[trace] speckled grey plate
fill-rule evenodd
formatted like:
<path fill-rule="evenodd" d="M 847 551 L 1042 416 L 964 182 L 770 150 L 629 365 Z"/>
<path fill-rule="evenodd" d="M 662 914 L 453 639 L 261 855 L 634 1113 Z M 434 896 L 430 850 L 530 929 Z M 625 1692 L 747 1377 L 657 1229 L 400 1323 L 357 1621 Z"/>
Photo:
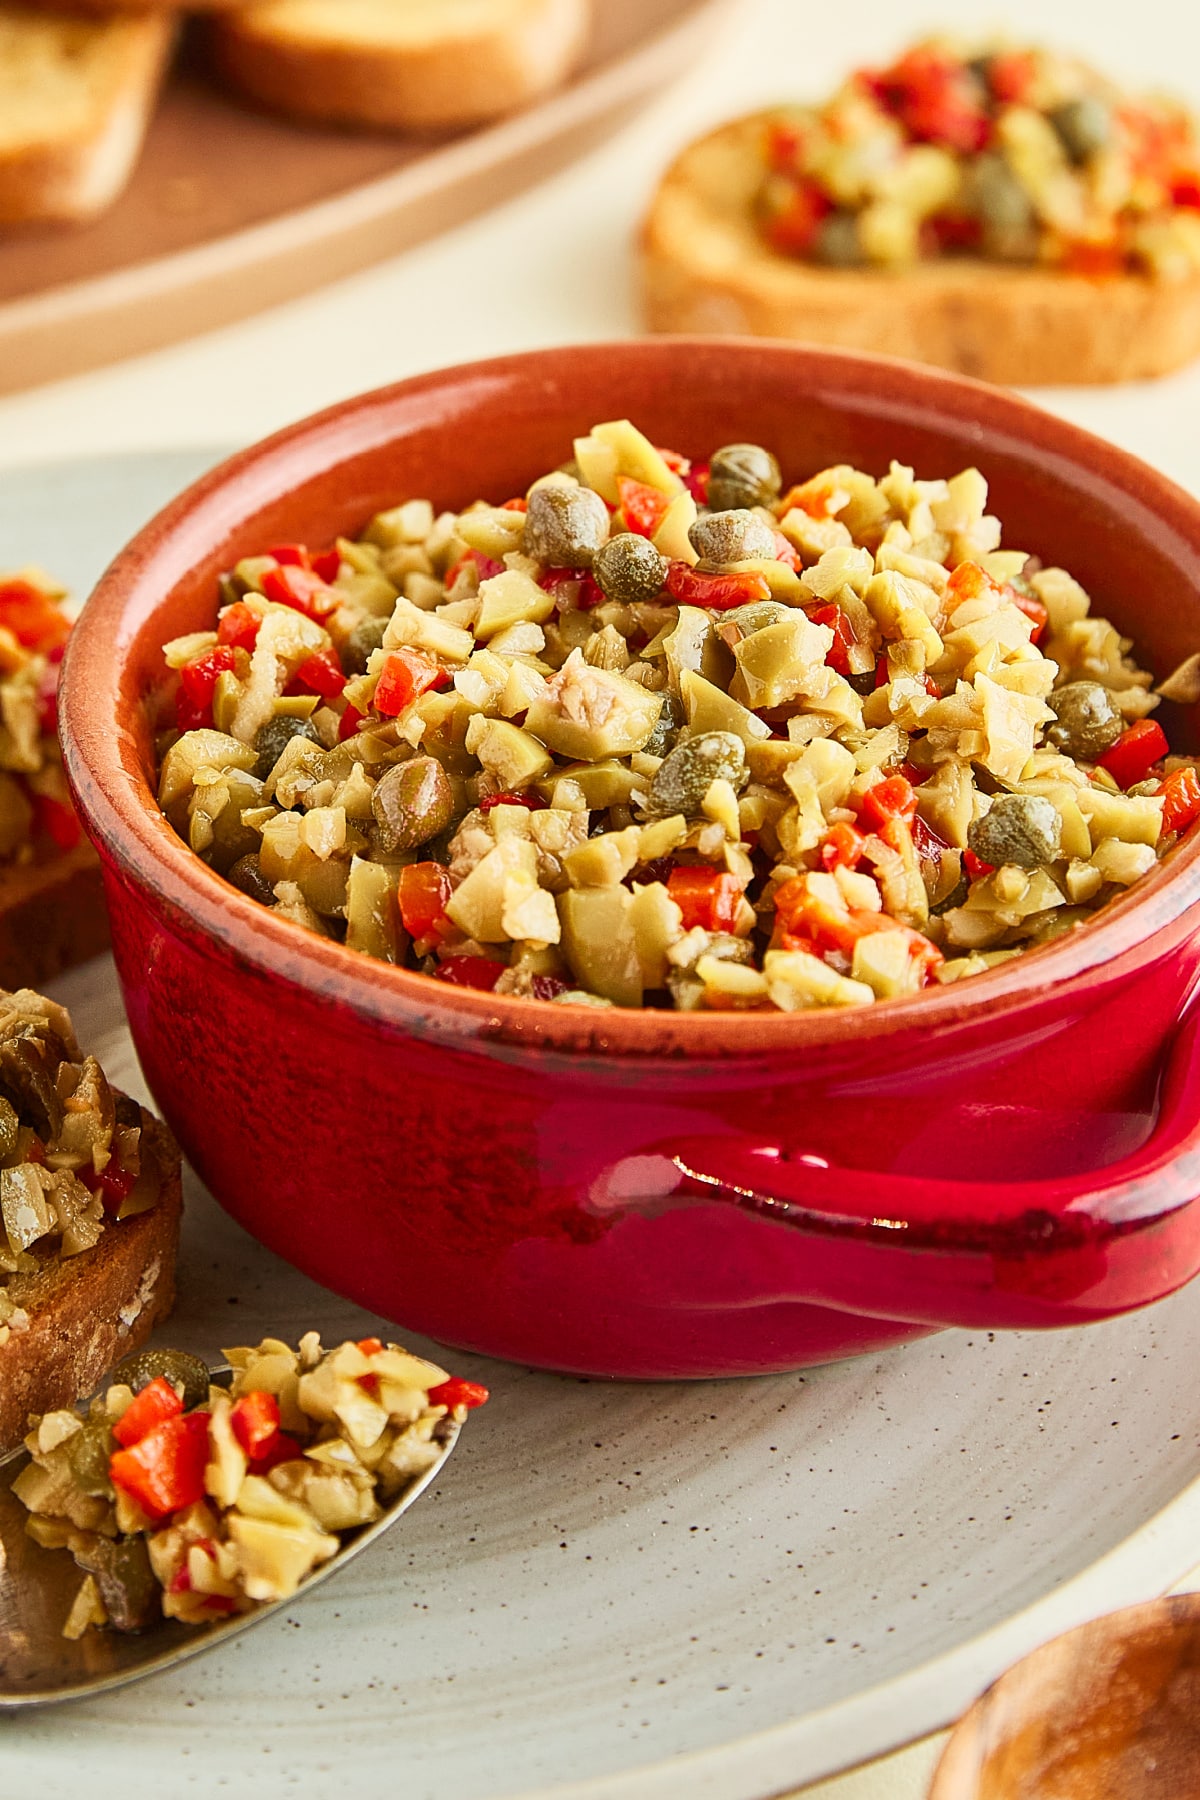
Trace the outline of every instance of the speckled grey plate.
<path fill-rule="evenodd" d="M 442 1477 L 405 1526 L 302 1606 L 191 1666 L 136 1690 L 0 1726 L 0 1788 L 49 1800 L 75 1800 L 85 1770 L 89 1800 L 127 1800 L 134 1771 L 139 1792 L 325 1799 L 393 1793 L 405 1800 L 486 1800 L 551 1793 L 608 1800 L 762 1800 L 948 1722 L 989 1679 L 1040 1640 L 1097 1612 L 1157 1593 L 1195 1563 L 1200 1543 L 1200 1285 L 1142 1317 L 1057 1336 L 941 1336 L 889 1355 L 796 1376 L 695 1386 L 620 1386 L 561 1380 L 446 1352 L 450 1366 L 494 1389 Z M 169 1338 L 204 1355 L 270 1331 L 363 1335 L 377 1324 L 263 1253 L 191 1182 L 178 1313 Z M 0 566 L 36 558 L 85 583 L 133 528 L 210 457 L 200 454 L 124 459 L 0 477 Z M 58 984 L 84 1038 L 123 1085 L 142 1093 L 110 965 L 102 961 Z"/>

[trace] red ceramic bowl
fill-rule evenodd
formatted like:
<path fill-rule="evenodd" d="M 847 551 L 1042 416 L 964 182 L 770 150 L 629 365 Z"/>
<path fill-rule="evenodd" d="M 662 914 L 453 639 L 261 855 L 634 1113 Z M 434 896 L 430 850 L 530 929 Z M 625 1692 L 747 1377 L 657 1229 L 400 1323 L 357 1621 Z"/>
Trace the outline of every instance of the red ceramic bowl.
<path fill-rule="evenodd" d="M 630 414 L 659 441 L 698 455 L 730 439 L 761 439 L 796 479 L 839 460 L 880 472 L 896 457 L 932 478 L 976 462 L 986 475 L 1007 539 L 1073 571 L 1160 674 L 1200 644 L 1200 505 L 1137 461 L 1010 395 L 913 366 L 793 346 L 671 340 L 523 355 L 427 376 L 348 402 L 228 461 L 163 512 L 116 561 L 87 605 L 68 654 L 63 705 L 68 770 L 84 822 L 103 859 L 118 970 L 145 1076 L 192 1163 L 226 1208 L 261 1240 L 328 1286 L 436 1339 L 533 1364 L 606 1376 L 691 1377 L 776 1371 L 894 1344 L 942 1325 L 1031 1327 L 1092 1321 L 1159 1298 L 1192 1277 L 1200 1259 L 1200 1058 L 1195 1019 L 1200 833 L 1085 930 L 964 984 L 862 1010 L 736 1016 L 578 1010 L 454 989 L 358 956 L 275 917 L 216 877 L 174 833 L 157 809 L 147 696 L 163 678 L 163 640 L 212 623 L 218 571 L 274 542 L 354 533 L 378 509 L 414 494 L 446 507 L 521 490 L 595 420 Z M 1192 718 L 1167 720 L 1178 745 L 1195 741 Z"/>

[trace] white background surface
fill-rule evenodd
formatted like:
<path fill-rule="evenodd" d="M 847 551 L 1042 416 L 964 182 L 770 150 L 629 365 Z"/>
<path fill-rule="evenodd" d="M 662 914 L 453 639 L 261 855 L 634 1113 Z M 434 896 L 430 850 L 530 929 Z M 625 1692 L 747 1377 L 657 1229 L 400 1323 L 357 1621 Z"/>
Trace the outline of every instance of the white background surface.
<path fill-rule="evenodd" d="M 656 173 L 685 138 L 733 111 L 777 98 L 820 94 L 850 65 L 879 59 L 917 31 L 953 20 L 963 32 L 996 26 L 1085 50 L 1101 65 L 1133 82 L 1172 86 L 1200 105 L 1200 8 L 1179 0 L 1054 0 L 956 0 L 939 8 L 906 0 L 858 0 L 831 7 L 814 0 L 748 0 L 740 22 L 706 61 L 637 123 L 585 162 L 480 221 L 334 289 L 320 289 L 269 315 L 130 364 L 0 402 L 0 468 L 83 453 L 248 440 L 349 393 L 441 364 L 551 343 L 625 336 L 638 329 L 631 293 L 630 233 Z M 1111 390 L 1042 393 L 1043 402 L 1142 455 L 1194 490 L 1200 487 L 1200 367 L 1162 384 Z M 927 1746 L 811 1792 L 825 1800 L 914 1800 L 924 1792 L 935 1754 Z"/>

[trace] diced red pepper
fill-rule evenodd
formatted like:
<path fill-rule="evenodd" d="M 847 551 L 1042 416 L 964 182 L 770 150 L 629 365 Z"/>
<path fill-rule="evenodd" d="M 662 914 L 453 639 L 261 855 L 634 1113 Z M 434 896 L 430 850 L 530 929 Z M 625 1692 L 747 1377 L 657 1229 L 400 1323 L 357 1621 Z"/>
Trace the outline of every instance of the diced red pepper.
<path fill-rule="evenodd" d="M 280 1430 L 280 1407 L 276 1395 L 256 1390 L 241 1396 L 234 1402 L 230 1415 L 230 1425 L 236 1439 L 251 1460 L 260 1456 Z"/>
<path fill-rule="evenodd" d="M 873 78 L 873 88 L 881 103 L 897 117 L 913 139 L 931 143 L 965 154 L 978 153 L 991 137 L 991 120 L 963 63 L 928 44 L 910 49 L 890 68 Z"/>
<path fill-rule="evenodd" d="M 39 678 L 38 689 L 39 729 L 44 735 L 53 736 L 58 732 L 58 691 L 60 668 L 58 662 L 47 662 Z"/>
<path fill-rule="evenodd" d="M 972 849 L 968 848 L 962 852 L 963 866 L 969 881 L 973 882 L 986 877 L 993 872 L 996 866 L 982 860 Z"/>
<path fill-rule="evenodd" d="M 710 462 L 706 460 L 694 464 L 682 477 L 686 487 L 699 507 L 707 505 L 711 468 Z"/>
<path fill-rule="evenodd" d="M 52 649 L 62 649 L 70 633 L 70 622 L 56 602 L 31 583 L 19 578 L 0 582 L 0 627 L 9 630 L 23 647 L 49 654 Z"/>
<path fill-rule="evenodd" d="M 773 120 L 768 123 L 766 137 L 766 156 L 769 167 L 776 173 L 788 173 L 797 167 L 809 132 L 796 120 Z"/>
<path fill-rule="evenodd" d="M 1036 73 L 1036 60 L 1032 53 L 1025 51 L 999 52 L 990 58 L 987 65 L 988 84 L 998 100 L 1007 105 L 1020 103 L 1029 90 Z"/>
<path fill-rule="evenodd" d="M 266 570 L 261 579 L 262 592 L 267 599 L 291 608 L 316 621 L 324 620 L 340 603 L 340 596 L 313 570 L 288 565 Z"/>
<path fill-rule="evenodd" d="M 110 1460 L 111 1482 L 131 1497 L 149 1517 L 157 1521 L 182 1508 L 195 1504 L 204 1496 L 204 1472 L 209 1456 L 209 1413 L 205 1410 L 168 1418 L 131 1447 L 114 1452 Z"/>
<path fill-rule="evenodd" d="M 669 896 L 680 908 L 684 932 L 698 927 L 709 932 L 730 932 L 739 912 L 742 889 L 736 877 L 729 873 L 702 866 L 677 866 L 671 871 L 667 884 Z"/>
<path fill-rule="evenodd" d="M 489 1391 L 486 1387 L 463 1379 L 453 1377 L 429 1390 L 428 1399 L 432 1405 L 444 1405 L 452 1409 L 460 1407 L 470 1410 L 480 1407 L 489 1400 Z"/>
<path fill-rule="evenodd" d="M 513 805 L 522 806 L 531 811 L 545 810 L 549 803 L 538 794 L 530 792 L 504 792 L 498 794 L 486 796 L 478 801 L 478 810 L 485 814 L 500 805 Z"/>
<path fill-rule="evenodd" d="M 946 589 L 956 604 L 968 599 L 978 598 L 988 592 L 999 592 L 997 585 L 980 565 L 968 560 L 958 564 L 950 574 Z"/>
<path fill-rule="evenodd" d="M 250 1471 L 257 1475 L 266 1475 L 281 1463 L 296 1460 L 303 1456 L 303 1447 L 296 1438 L 279 1430 L 263 1447 L 259 1454 L 250 1460 Z"/>
<path fill-rule="evenodd" d="M 965 214 L 943 213 L 926 220 L 921 227 L 920 236 L 922 253 L 934 256 L 961 251 L 976 251 L 982 239 L 982 228 L 979 218 Z"/>
<path fill-rule="evenodd" d="M 68 851 L 76 847 L 82 839 L 82 830 L 77 816 L 70 805 L 49 795 L 34 792 L 31 796 L 37 830 L 49 838 L 60 851 Z"/>
<path fill-rule="evenodd" d="M 292 680 L 298 687 L 328 700 L 335 699 L 341 695 L 347 680 L 336 652 L 330 645 L 310 655 L 296 670 Z"/>
<path fill-rule="evenodd" d="M 1124 248 L 1116 241 L 1096 242 L 1080 240 L 1066 245 L 1061 258 L 1061 267 L 1065 272 L 1079 275 L 1089 279 L 1104 279 L 1126 271 L 1127 257 Z"/>
<path fill-rule="evenodd" d="M 1159 786 L 1158 792 L 1164 798 L 1163 821 L 1163 833 L 1179 833 L 1186 830 L 1200 814 L 1200 776 L 1193 766 L 1187 765 L 1172 771 Z"/>
<path fill-rule="evenodd" d="M 864 834 L 847 822 L 839 822 L 833 826 L 822 840 L 819 849 L 822 866 L 829 871 L 837 867 L 855 868 L 862 856 L 865 842 Z"/>
<path fill-rule="evenodd" d="M 678 559 L 669 564 L 666 589 L 677 602 L 712 611 L 732 609 L 752 601 L 770 598 L 770 588 L 764 577 L 752 572 L 719 574 L 701 571 Z"/>
<path fill-rule="evenodd" d="M 106 1213 L 114 1217 L 118 1216 L 121 1208 L 136 1184 L 137 1174 L 119 1163 L 115 1155 L 109 1161 L 102 1173 L 88 1184 L 101 1196 Z"/>
<path fill-rule="evenodd" d="M 1152 767 L 1169 752 L 1169 744 L 1162 727 L 1153 719 L 1145 718 L 1134 722 L 1099 760 L 1099 765 L 1109 773 L 1121 788 L 1125 790 L 1146 779 Z"/>
<path fill-rule="evenodd" d="M 801 572 L 804 565 L 800 553 L 781 531 L 774 529 L 773 534 L 775 545 L 775 559 L 796 572 Z"/>
<path fill-rule="evenodd" d="M 768 241 L 774 249 L 786 255 L 805 257 L 811 254 L 823 221 L 835 209 L 832 199 L 811 180 L 794 181 L 791 197 L 783 209 L 770 215 L 765 222 L 764 229 Z"/>
<path fill-rule="evenodd" d="M 282 566 L 296 567 L 308 570 L 312 570 L 312 563 L 307 546 L 300 544 L 282 544 L 269 549 L 266 553 Z"/>
<path fill-rule="evenodd" d="M 1046 606 L 1035 597 L 1025 595 L 1007 585 L 1004 590 L 1006 599 L 1026 616 L 1032 622 L 1034 627 L 1030 641 L 1035 646 L 1040 645 L 1046 633 L 1049 615 Z"/>
<path fill-rule="evenodd" d="M 400 872 L 398 890 L 398 906 L 403 926 L 416 943 L 441 937 L 447 924 L 445 909 L 452 895 L 452 888 L 447 870 L 442 864 L 430 861 L 404 866 Z"/>
<path fill-rule="evenodd" d="M 521 497 L 514 497 L 503 503 L 501 510 L 505 510 L 523 513 L 528 512 L 528 499 Z"/>
<path fill-rule="evenodd" d="M 894 819 L 910 820 L 916 815 L 917 797 L 911 784 L 902 774 L 892 774 L 866 791 L 860 805 L 860 817 L 872 831 L 876 831 Z"/>
<path fill-rule="evenodd" d="M 671 503 L 670 497 L 653 487 L 628 477 L 617 476 L 617 485 L 622 513 L 629 530 L 651 539 L 658 530 Z"/>
<path fill-rule="evenodd" d="M 414 700 L 427 691 L 446 687 L 450 681 L 448 671 L 415 649 L 401 648 L 389 653 L 385 658 L 374 694 L 373 703 L 375 710 L 386 717 L 397 717 Z"/>
<path fill-rule="evenodd" d="M 261 615 L 244 601 L 238 601 L 225 608 L 219 615 L 217 632 L 219 644 L 252 652 L 256 643 L 261 624 Z"/>
<path fill-rule="evenodd" d="M 496 960 L 472 955 L 451 956 L 442 961 L 434 972 L 437 979 L 456 986 L 491 992 L 508 965 Z"/>
<path fill-rule="evenodd" d="M 219 644 L 187 663 L 180 670 L 180 683 L 176 704 L 177 722 L 181 730 L 197 729 L 212 723 L 212 704 L 217 681 L 223 673 L 232 672 L 236 665 L 235 651 L 231 646 Z"/>
<path fill-rule="evenodd" d="M 161 1375 L 152 1381 L 136 1395 L 130 1406 L 112 1428 L 113 1436 L 121 1446 L 128 1448 L 138 1443 L 163 1422 L 182 1414 L 184 1408 L 182 1399 L 168 1382 Z"/>
<path fill-rule="evenodd" d="M 807 617 L 813 622 L 833 630 L 834 640 L 825 658 L 826 665 L 845 677 L 851 673 L 848 655 L 850 647 L 859 643 L 851 622 L 843 609 L 834 602 L 809 610 Z"/>
<path fill-rule="evenodd" d="M 383 1341 L 377 1337 L 370 1337 L 358 1341 L 356 1346 L 366 1357 L 380 1352 L 384 1349 Z"/>
<path fill-rule="evenodd" d="M 351 705 L 347 704 L 340 721 L 339 728 L 339 741 L 344 741 L 356 734 L 366 715 L 359 712 Z"/>
<path fill-rule="evenodd" d="M 328 550 L 310 555 L 310 565 L 314 573 L 324 582 L 331 584 L 337 579 L 341 565 L 341 552 L 335 545 Z"/>

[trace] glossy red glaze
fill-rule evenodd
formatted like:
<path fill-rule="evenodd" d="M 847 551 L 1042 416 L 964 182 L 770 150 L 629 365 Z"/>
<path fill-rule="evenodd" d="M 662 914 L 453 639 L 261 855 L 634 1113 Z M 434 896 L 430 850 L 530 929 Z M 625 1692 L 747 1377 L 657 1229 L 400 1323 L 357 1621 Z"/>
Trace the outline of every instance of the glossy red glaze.
<path fill-rule="evenodd" d="M 159 516 L 111 567 L 72 636 L 63 698 L 68 769 L 82 817 L 105 862 L 115 951 L 137 1048 L 154 1094 L 201 1177 L 257 1237 L 326 1284 L 434 1338 L 534 1364 L 610 1376 L 702 1376 L 779 1370 L 877 1348 L 944 1324 L 1024 1326 L 1082 1322 L 1150 1301 L 1188 1280 L 1200 1262 L 1200 1072 L 1189 1008 L 1200 966 L 1192 909 L 1200 893 L 1200 841 L 1189 840 L 1096 924 L 982 977 L 916 998 L 849 1012 L 696 1016 L 561 1008 L 454 987 L 360 958 L 257 907 L 195 859 L 156 809 L 147 695 L 163 681 L 162 641 L 213 622 L 218 572 L 273 541 L 327 541 L 409 494 L 447 506 L 519 492 L 595 420 L 630 414 L 659 442 L 698 456 L 731 439 L 757 438 L 779 452 L 789 480 L 843 460 L 881 473 L 895 456 L 928 478 L 978 464 L 1009 542 L 1069 568 L 1161 673 L 1200 643 L 1200 505 L 1138 462 L 1007 394 L 916 367 L 788 345 L 664 341 L 546 352 L 430 375 L 345 404 L 231 460 Z M 1193 718 L 1168 719 L 1176 744 L 1195 743 Z"/>

